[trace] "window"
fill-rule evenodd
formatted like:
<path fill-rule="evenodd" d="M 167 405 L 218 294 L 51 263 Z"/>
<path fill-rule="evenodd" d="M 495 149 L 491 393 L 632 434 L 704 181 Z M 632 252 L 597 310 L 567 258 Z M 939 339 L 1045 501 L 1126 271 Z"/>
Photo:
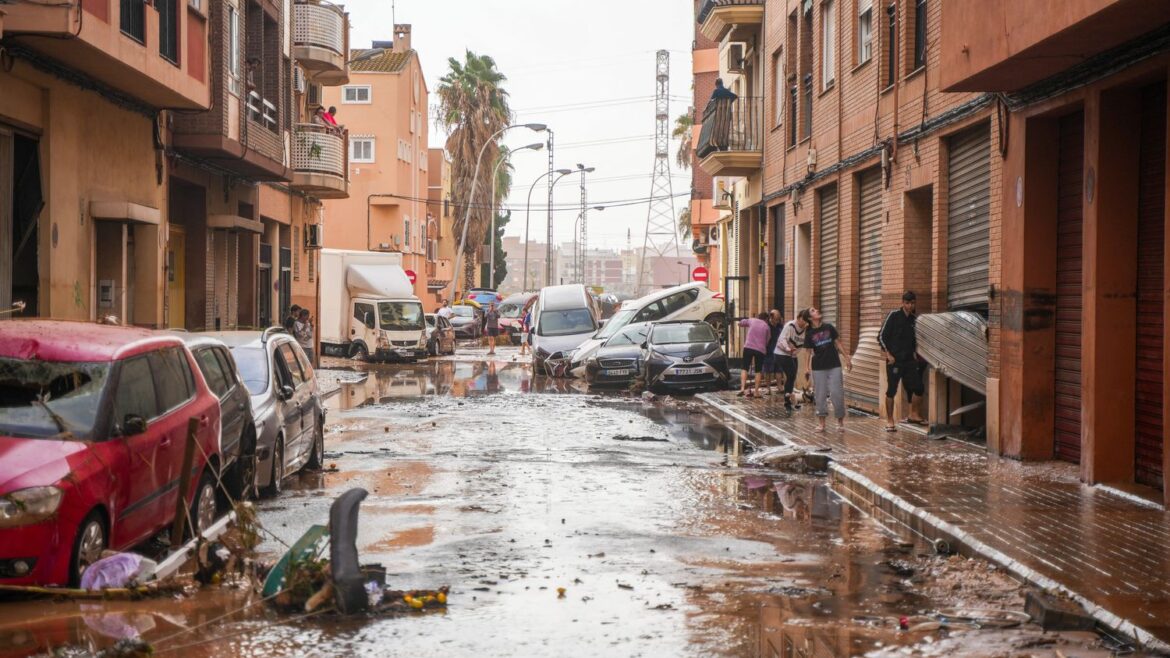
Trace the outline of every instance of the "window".
<path fill-rule="evenodd" d="M 926 0 L 915 0 L 914 29 L 914 47 L 912 63 L 912 71 L 917 70 L 925 66 L 926 62 L 926 39 L 927 23 Z"/>
<path fill-rule="evenodd" d="M 196 360 L 209 388 L 220 398 L 224 397 L 229 390 L 228 382 L 223 372 L 222 367 L 212 348 L 206 348 L 195 352 Z"/>
<path fill-rule="evenodd" d="M 371 137 L 350 137 L 350 161 L 356 163 L 373 163 L 375 160 L 375 140 Z"/>
<path fill-rule="evenodd" d="M 127 416 L 134 415 L 149 421 L 160 414 L 151 369 L 147 356 L 139 356 L 124 361 L 121 366 L 118 384 L 115 396 L 115 414 L 114 421 L 120 429 Z"/>
<path fill-rule="evenodd" d="M 368 85 L 347 85 L 343 87 L 343 98 L 342 102 L 345 104 L 367 104 L 371 103 L 371 87 Z"/>
<path fill-rule="evenodd" d="M 780 126 L 782 122 L 783 113 L 785 101 L 785 94 L 786 82 L 784 76 L 782 57 L 782 52 L 778 50 L 773 55 L 772 65 L 774 96 L 773 102 L 774 106 L 774 126 Z"/>
<path fill-rule="evenodd" d="M 229 389 L 233 388 L 239 381 L 235 371 L 235 367 L 234 362 L 230 355 L 226 350 L 219 348 L 215 348 L 214 351 L 219 360 L 225 379 L 226 384 Z"/>
<path fill-rule="evenodd" d="M 858 13 L 857 28 L 857 39 L 856 64 L 859 65 L 869 61 L 872 56 L 873 26 L 873 0 L 857 0 Z"/>
<path fill-rule="evenodd" d="M 412 144 L 404 140 L 400 139 L 398 141 L 398 159 L 408 162 L 412 162 L 413 156 L 413 148 Z"/>
<path fill-rule="evenodd" d="M 637 314 L 633 320 L 635 323 L 652 321 L 656 321 L 662 319 L 666 315 L 666 311 L 663 306 L 662 300 L 658 300 L 649 304 L 640 311 Z"/>
<path fill-rule="evenodd" d="M 315 375 L 312 366 L 303 350 L 295 348 L 290 343 L 289 347 L 294 353 L 307 381 L 312 381 Z"/>
<path fill-rule="evenodd" d="M 411 246 L 411 219 L 407 216 L 404 220 L 404 250 L 409 251 Z"/>
<path fill-rule="evenodd" d="M 155 3 L 159 17 L 159 54 L 174 64 L 178 63 L 179 38 L 178 31 L 179 27 L 178 8 L 177 4 L 180 0 L 159 0 Z"/>
<path fill-rule="evenodd" d="M 177 348 L 170 348 L 149 354 L 149 359 L 156 386 L 160 411 L 164 413 L 176 409 L 192 397 L 194 390 L 193 376 L 190 370 L 184 350 Z"/>
<path fill-rule="evenodd" d="M 301 369 L 295 352 L 291 344 L 287 343 L 282 343 L 278 348 L 278 353 L 288 373 L 292 378 L 294 387 L 300 387 L 305 381 L 305 377 Z"/>
<path fill-rule="evenodd" d="M 885 80 L 886 86 L 891 86 L 895 83 L 897 74 L 897 68 L 896 64 L 897 60 L 898 41 L 897 34 L 897 8 L 896 3 L 890 3 L 886 9 L 887 23 L 885 51 L 887 60 L 886 63 Z"/>
<path fill-rule="evenodd" d="M 145 3 L 141 0 L 120 0 L 120 28 L 122 33 L 141 43 L 145 43 Z"/>
<path fill-rule="evenodd" d="M 238 96 L 241 92 L 240 86 L 241 72 L 240 32 L 239 19 L 239 12 L 235 6 L 227 4 L 229 51 L 228 64 L 229 82 L 229 91 Z"/>
<path fill-rule="evenodd" d="M 827 0 L 822 6 L 821 14 L 822 26 L 822 91 L 832 86 L 835 78 L 836 62 L 836 27 L 835 6 L 833 0 Z"/>
<path fill-rule="evenodd" d="M 371 304 L 359 303 L 355 303 L 354 308 L 354 318 L 372 330 L 375 326 L 375 307 Z"/>

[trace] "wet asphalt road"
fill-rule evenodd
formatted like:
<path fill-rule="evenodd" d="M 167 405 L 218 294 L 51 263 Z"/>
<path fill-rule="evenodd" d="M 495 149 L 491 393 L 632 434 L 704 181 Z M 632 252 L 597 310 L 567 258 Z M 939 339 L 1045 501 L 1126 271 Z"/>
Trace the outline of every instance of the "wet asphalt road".
<path fill-rule="evenodd" d="M 577 383 L 533 378 L 527 365 L 508 348 L 492 360 L 466 355 L 409 366 L 370 366 L 365 380 L 343 385 L 329 401 L 325 471 L 292 477 L 283 496 L 259 502 L 261 521 L 273 536 L 259 550 L 274 557 L 313 523 L 325 524 L 333 497 L 352 487 L 367 488 L 357 545 L 364 561 L 384 564 L 391 586 L 402 589 L 452 587 L 447 611 L 347 620 L 331 614 L 304 617 L 273 612 L 246 589 L 207 589 L 191 597 L 122 604 L 0 603 L 0 655 L 22 655 L 32 649 L 78 643 L 106 646 L 117 636 L 138 633 L 161 655 L 208 656 L 614 655 L 618 656 L 781 655 L 787 645 L 839 656 L 909 644 L 929 647 L 932 632 L 900 633 L 897 619 L 956 605 L 1019 609 L 1021 598 L 1018 586 L 981 562 L 925 556 L 922 547 L 900 545 L 866 516 L 836 501 L 819 476 L 782 474 L 742 465 L 739 434 L 709 417 L 695 401 L 647 402 L 624 394 L 590 395 Z M 788 510 L 768 490 L 786 482 L 803 502 Z M 1012 635 L 980 635 L 980 642 L 1012 642 Z"/>

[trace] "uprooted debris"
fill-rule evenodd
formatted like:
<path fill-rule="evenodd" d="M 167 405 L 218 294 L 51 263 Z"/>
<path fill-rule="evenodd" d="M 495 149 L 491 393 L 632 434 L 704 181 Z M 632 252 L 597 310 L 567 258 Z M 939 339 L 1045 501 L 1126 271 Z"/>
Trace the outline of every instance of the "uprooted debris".
<path fill-rule="evenodd" d="M 614 440 L 619 441 L 642 442 L 667 442 L 670 440 L 666 438 L 647 436 L 633 436 L 622 434 L 618 434 L 613 437 Z"/>
<path fill-rule="evenodd" d="M 750 454 L 746 459 L 747 463 L 763 466 L 785 472 L 803 474 L 812 474 L 823 473 L 828 470 L 829 458 L 826 454 L 785 445 L 763 447 Z"/>

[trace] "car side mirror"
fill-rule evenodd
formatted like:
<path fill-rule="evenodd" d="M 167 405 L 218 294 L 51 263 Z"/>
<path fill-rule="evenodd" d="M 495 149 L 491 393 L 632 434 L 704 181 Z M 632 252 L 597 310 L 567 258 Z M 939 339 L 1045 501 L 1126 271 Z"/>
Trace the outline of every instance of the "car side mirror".
<path fill-rule="evenodd" d="M 372 314 L 373 313 L 367 312 L 364 315 L 364 323 L 368 328 L 373 329 L 375 325 Z"/>
<path fill-rule="evenodd" d="M 292 398 L 294 394 L 294 390 L 292 386 L 285 384 L 280 389 L 280 395 L 282 400 L 287 400 Z"/>
<path fill-rule="evenodd" d="M 128 437 L 143 434 L 148 430 L 148 423 L 146 419 L 141 416 L 134 414 L 126 414 L 123 419 L 122 426 L 122 435 Z"/>
<path fill-rule="evenodd" d="M 648 342 L 645 342 L 645 341 L 641 343 L 640 347 L 643 349 L 648 349 Z"/>

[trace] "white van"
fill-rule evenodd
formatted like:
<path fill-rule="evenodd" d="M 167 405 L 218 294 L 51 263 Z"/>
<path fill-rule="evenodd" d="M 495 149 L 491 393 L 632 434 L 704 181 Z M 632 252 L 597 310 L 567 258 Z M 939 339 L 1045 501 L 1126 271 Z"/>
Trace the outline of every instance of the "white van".
<path fill-rule="evenodd" d="M 629 324 L 634 323 L 670 320 L 702 320 L 712 325 L 717 332 L 724 332 L 724 300 L 702 282 L 694 282 L 655 291 L 640 298 L 624 302 L 619 310 L 593 336 L 582 342 L 573 355 L 571 369 L 575 371 L 610 337 Z"/>
<path fill-rule="evenodd" d="M 569 284 L 543 288 L 540 292 L 533 311 L 532 351 L 534 373 L 560 376 L 566 374 L 576 348 L 597 331 L 599 314 L 596 303 L 583 284 Z"/>

